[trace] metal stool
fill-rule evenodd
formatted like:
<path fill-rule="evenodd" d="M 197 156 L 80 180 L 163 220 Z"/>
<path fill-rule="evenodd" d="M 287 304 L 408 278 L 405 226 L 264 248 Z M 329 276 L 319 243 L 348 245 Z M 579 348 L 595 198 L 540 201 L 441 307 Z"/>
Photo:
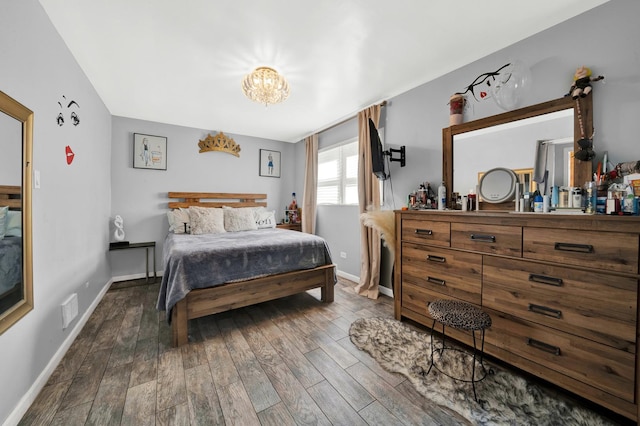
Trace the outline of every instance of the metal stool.
<path fill-rule="evenodd" d="M 475 384 L 484 379 L 487 375 L 487 370 L 483 363 L 485 329 L 490 327 L 492 323 L 491 316 L 476 306 L 466 302 L 453 300 L 435 300 L 428 304 L 428 312 L 434 320 L 431 330 L 431 360 L 427 376 L 433 367 L 450 378 L 472 384 L 475 402 L 478 402 Z M 473 350 L 472 373 L 470 380 L 466 380 L 464 376 L 458 377 L 454 377 L 439 368 L 434 362 L 435 342 L 434 337 L 434 330 L 436 322 L 442 323 L 442 346 L 437 349 L 442 357 L 445 349 L 454 350 L 459 350 L 454 348 L 445 346 L 445 326 L 463 330 L 471 331 L 473 339 Z M 479 363 L 482 370 L 482 377 L 475 378 L 476 364 L 478 357 L 478 351 L 476 343 L 476 331 L 481 331 L 481 344 L 479 356 Z"/>

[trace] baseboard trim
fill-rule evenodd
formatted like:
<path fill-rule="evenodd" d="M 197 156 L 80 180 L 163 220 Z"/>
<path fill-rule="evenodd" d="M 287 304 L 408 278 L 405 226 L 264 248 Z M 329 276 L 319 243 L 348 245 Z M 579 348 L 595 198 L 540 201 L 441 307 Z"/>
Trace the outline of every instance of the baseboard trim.
<path fill-rule="evenodd" d="M 356 283 L 358 283 L 360 279 L 359 276 L 356 276 L 345 272 L 340 270 L 337 270 L 336 273 L 337 276 L 347 279 Z"/>
<path fill-rule="evenodd" d="M 89 319 L 91 315 L 108 290 L 114 279 L 110 279 L 103 287 L 92 303 L 76 324 L 62 344 L 50 360 L 47 365 L 26 393 L 21 399 L 9 416 L 5 420 L 2 426 L 13 426 L 18 425 L 20 421 L 29 408 L 33 403 L 40 392 L 44 387 L 52 374 L 70 347 L 73 342 Z"/>
<path fill-rule="evenodd" d="M 116 282 L 125 281 L 135 280 L 139 279 L 146 278 L 146 273 L 140 273 L 136 274 L 126 275 L 114 277 L 112 278 L 112 282 Z M 162 271 L 156 273 L 157 277 L 161 278 L 163 274 Z M 152 271 L 151 273 L 151 277 L 153 277 Z"/>
<path fill-rule="evenodd" d="M 336 273 L 337 276 L 347 279 L 356 283 L 360 282 L 360 277 L 347 273 L 343 271 L 337 270 Z M 393 298 L 393 290 L 390 288 L 380 285 L 379 287 L 379 291 L 380 293 L 389 297 Z"/>
<path fill-rule="evenodd" d="M 390 288 L 383 286 L 379 286 L 379 292 L 384 295 L 389 296 L 387 297 L 393 298 L 393 290 Z"/>

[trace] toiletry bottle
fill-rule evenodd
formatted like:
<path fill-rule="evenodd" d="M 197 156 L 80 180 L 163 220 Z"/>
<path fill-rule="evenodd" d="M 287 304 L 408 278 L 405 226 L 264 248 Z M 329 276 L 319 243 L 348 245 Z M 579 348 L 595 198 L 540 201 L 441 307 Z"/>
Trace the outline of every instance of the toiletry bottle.
<path fill-rule="evenodd" d="M 534 212 L 543 212 L 543 197 L 538 193 L 536 194 L 534 198 Z"/>
<path fill-rule="evenodd" d="M 559 188 L 558 186 L 554 186 L 552 187 L 551 206 L 553 208 L 557 208 L 559 205 Z"/>
<path fill-rule="evenodd" d="M 442 182 L 440 186 L 438 188 L 438 210 L 445 210 L 446 204 L 446 188 L 444 182 Z"/>

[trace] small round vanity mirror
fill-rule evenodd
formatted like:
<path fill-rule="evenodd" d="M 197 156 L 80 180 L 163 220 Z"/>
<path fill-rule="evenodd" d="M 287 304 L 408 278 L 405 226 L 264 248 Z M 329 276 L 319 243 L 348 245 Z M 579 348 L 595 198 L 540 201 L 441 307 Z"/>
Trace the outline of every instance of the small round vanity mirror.
<path fill-rule="evenodd" d="M 516 175 L 513 170 L 505 168 L 495 168 L 486 172 L 482 177 L 479 184 L 479 194 L 484 202 L 491 203 L 500 203 L 510 201 L 514 196 L 518 180 Z"/>

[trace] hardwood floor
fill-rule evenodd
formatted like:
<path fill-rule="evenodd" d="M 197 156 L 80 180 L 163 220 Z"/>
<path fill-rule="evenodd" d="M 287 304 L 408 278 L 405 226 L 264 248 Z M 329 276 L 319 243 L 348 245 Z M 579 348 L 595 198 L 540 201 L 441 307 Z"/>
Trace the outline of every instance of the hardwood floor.
<path fill-rule="evenodd" d="M 191 321 L 189 327 L 190 343 L 182 348 L 172 348 L 170 331 L 163 314 L 156 311 L 155 306 L 159 284 L 113 288 L 109 290 L 37 398 L 21 421 L 22 425 L 273 425 L 466 425 L 466 421 L 431 404 L 417 393 L 404 377 L 386 372 L 371 357 L 355 348 L 348 336 L 349 325 L 357 318 L 377 316 L 393 318 L 393 300 L 385 296 L 373 301 L 353 294 L 353 283 L 340 279 L 336 287 L 335 302 L 328 304 L 319 302 L 319 290 Z"/>

